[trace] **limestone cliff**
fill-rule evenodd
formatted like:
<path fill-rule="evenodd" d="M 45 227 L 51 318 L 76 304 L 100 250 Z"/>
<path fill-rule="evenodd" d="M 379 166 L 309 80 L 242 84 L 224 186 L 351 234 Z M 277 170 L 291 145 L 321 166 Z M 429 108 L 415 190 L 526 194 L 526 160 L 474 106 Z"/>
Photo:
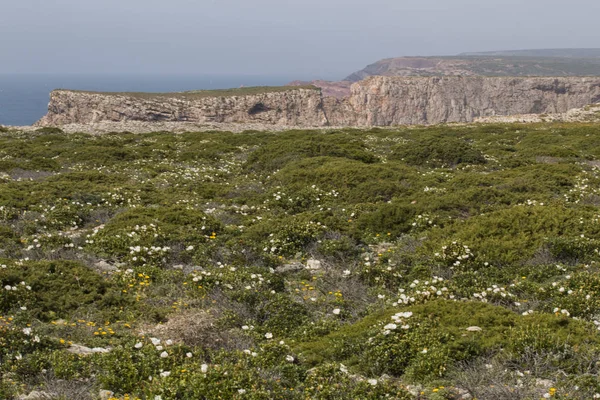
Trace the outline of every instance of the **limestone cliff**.
<path fill-rule="evenodd" d="M 430 124 L 450 122 L 470 122 L 479 117 L 499 115 L 563 113 L 570 109 L 580 107 L 600 101 L 600 77 L 535 78 L 477 77 L 384 77 L 379 76 L 368 78 L 352 85 L 349 98 L 332 102 L 326 102 L 324 107 L 330 124 L 340 126 L 350 125 L 363 126 L 382 126 L 416 124 Z"/>
<path fill-rule="evenodd" d="M 266 127 L 381 126 L 454 122 L 469 122 L 481 117 L 521 114 L 548 114 L 561 113 L 600 101 L 600 77 L 532 78 L 482 77 L 392 77 L 374 76 L 353 84 L 349 96 L 338 98 L 325 96 L 315 87 L 251 88 L 224 91 L 207 91 L 161 94 L 125 93 L 98 93 L 58 90 L 52 92 L 48 114 L 38 122 L 38 126 L 140 121 L 212 124 L 240 124 L 261 125 Z"/>
<path fill-rule="evenodd" d="M 269 125 L 302 126 L 321 126 L 327 123 L 322 107 L 321 91 L 315 87 L 274 87 L 272 88 L 247 88 L 217 91 L 203 91 L 161 94 L 139 93 L 103 93 L 60 90 L 56 90 L 51 93 L 48 114 L 35 124 L 39 126 L 62 125 L 75 123 L 82 124 L 110 121 L 116 122 L 137 121 L 215 123 L 255 123 Z"/>

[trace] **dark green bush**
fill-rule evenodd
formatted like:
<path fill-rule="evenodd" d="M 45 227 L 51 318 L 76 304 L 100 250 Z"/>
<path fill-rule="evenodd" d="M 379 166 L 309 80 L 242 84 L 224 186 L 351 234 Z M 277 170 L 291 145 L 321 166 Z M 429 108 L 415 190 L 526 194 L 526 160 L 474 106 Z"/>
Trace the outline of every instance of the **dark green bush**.
<path fill-rule="evenodd" d="M 281 168 L 289 163 L 303 158 L 324 157 L 334 157 L 351 159 L 367 163 L 375 163 L 378 159 L 375 155 L 367 151 L 365 144 L 360 140 L 341 133 L 314 134 L 301 132 L 289 132 L 284 135 L 280 136 L 264 145 L 250 155 L 246 167 L 254 170 L 273 171 Z"/>
<path fill-rule="evenodd" d="M 57 127 L 41 127 L 43 128 L 39 128 L 34 132 L 45 134 L 60 134 L 64 133 L 63 130 Z"/>
<path fill-rule="evenodd" d="M 414 140 L 416 141 L 398 145 L 394 150 L 390 159 L 402 160 L 411 165 L 433 167 L 453 167 L 460 164 L 484 164 L 486 161 L 483 155 L 479 150 L 475 149 L 463 139 L 447 136 L 441 136 Z"/>
<path fill-rule="evenodd" d="M 20 306 L 25 306 L 36 317 L 45 320 L 64 318 L 81 307 L 94 305 L 100 309 L 110 307 L 132 305 L 133 300 L 129 295 L 122 293 L 119 287 L 112 284 L 95 272 L 77 262 L 69 261 L 42 261 L 25 263 L 19 268 L 12 268 L 0 269 L 0 282 L 2 286 L 10 285 L 18 288 L 19 290 L 10 292 L 12 297 L 5 297 L 4 291 L 0 301 L 0 312 L 7 313 Z"/>

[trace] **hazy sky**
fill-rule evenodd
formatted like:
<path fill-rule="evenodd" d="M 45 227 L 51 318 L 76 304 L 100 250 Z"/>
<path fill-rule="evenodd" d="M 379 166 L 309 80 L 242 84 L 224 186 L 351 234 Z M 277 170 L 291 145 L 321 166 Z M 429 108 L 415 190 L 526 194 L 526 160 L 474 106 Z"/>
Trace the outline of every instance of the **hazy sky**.
<path fill-rule="evenodd" d="M 139 73 L 277 74 L 307 78 L 341 78 L 381 58 L 408 55 L 450 55 L 466 51 L 574 47 L 600 47 L 598 20 L 600 0 L 264 0 L 0 0 L 0 72 Z"/>

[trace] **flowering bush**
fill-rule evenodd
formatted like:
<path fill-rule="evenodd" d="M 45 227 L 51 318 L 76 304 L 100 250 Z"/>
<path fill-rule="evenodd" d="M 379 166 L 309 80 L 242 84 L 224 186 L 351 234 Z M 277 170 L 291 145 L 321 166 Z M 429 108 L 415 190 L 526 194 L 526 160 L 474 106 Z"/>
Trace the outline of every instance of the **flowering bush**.
<path fill-rule="evenodd" d="M 589 124 L 548 124 L 544 125 L 442 126 L 324 132 L 212 132 L 91 135 L 8 131 L 0 133 L 0 398 L 12 399 L 38 389 L 62 398 L 95 398 L 102 389 L 114 399 L 396 399 L 489 398 L 599 398 L 600 323 L 599 282 L 600 205 L 597 126 Z"/>

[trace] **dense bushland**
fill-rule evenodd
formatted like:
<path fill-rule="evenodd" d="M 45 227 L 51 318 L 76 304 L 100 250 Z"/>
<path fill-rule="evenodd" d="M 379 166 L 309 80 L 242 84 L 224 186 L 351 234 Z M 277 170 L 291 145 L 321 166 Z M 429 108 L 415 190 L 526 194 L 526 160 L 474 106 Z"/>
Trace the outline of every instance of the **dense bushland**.
<path fill-rule="evenodd" d="M 448 399 L 473 398 L 485 399 L 600 398 L 600 274 L 600 127 L 593 124 L 551 124 L 547 125 L 475 125 L 393 129 L 226 133 L 71 135 L 48 129 L 27 133 L 0 129 L 0 398 L 10 398 L 39 389 L 63 398 L 99 399 L 100 390 L 109 390 L 116 399 Z"/>

